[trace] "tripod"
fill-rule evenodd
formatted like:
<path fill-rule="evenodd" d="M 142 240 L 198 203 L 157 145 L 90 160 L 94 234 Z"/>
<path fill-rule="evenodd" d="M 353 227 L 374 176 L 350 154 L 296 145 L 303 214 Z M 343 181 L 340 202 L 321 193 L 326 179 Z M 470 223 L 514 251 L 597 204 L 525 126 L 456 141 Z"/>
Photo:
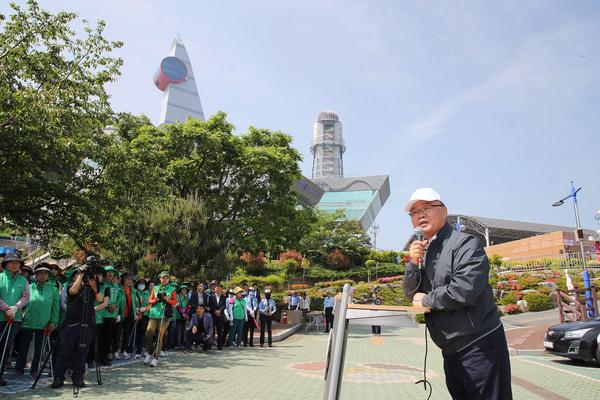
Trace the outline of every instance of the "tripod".
<path fill-rule="evenodd" d="M 82 299 L 83 303 L 82 312 L 82 316 L 80 322 L 80 328 L 78 348 L 79 351 L 85 350 L 89 351 L 88 347 L 84 342 L 84 328 L 88 328 L 89 325 L 87 324 L 89 308 L 90 295 L 90 286 L 86 283 L 83 287 Z M 102 385 L 101 373 L 99 364 L 98 349 L 96 326 L 94 307 L 92 307 L 92 311 L 94 314 L 91 319 L 92 321 L 92 336 L 94 340 L 94 351 L 97 381 L 98 385 Z M 79 392 L 79 388 L 76 384 L 75 379 L 73 379 L 73 396 L 78 398 Z M 96 287 L 99 288 L 99 284 L 96 280 Z"/>
<path fill-rule="evenodd" d="M 51 358 L 54 351 L 55 343 L 51 343 L 50 338 L 50 333 L 47 328 L 44 332 L 44 338 L 42 348 L 42 353 L 47 350 L 47 354 L 38 370 L 37 376 L 30 389 L 34 390 L 42 374 L 49 360 L 50 362 L 51 375 L 54 376 L 53 364 Z M 40 360 L 41 363 L 41 357 Z"/>

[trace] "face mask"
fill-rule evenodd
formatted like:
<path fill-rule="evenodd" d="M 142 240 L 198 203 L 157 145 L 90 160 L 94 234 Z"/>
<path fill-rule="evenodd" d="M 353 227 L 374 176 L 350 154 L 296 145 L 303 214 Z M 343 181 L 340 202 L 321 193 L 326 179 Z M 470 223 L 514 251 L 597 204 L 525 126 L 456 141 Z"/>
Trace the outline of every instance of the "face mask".
<path fill-rule="evenodd" d="M 145 284 L 141 284 L 141 283 L 137 285 L 137 289 L 141 291 L 143 291 L 145 288 Z"/>

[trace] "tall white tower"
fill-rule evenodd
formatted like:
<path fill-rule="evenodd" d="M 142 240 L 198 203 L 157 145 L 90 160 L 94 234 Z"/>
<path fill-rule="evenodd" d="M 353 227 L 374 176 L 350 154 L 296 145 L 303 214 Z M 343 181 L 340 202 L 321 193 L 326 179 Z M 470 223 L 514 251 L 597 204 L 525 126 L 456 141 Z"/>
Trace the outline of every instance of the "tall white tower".
<path fill-rule="evenodd" d="M 179 35 L 173 42 L 170 55 L 162 60 L 159 68 L 154 77 L 154 83 L 160 90 L 165 92 L 163 98 L 160 118 L 159 123 L 173 123 L 185 121 L 189 117 L 195 118 L 201 120 L 205 119 L 190 59 Z"/>
<path fill-rule="evenodd" d="M 319 113 L 318 118 L 314 125 L 313 137 L 310 149 L 313 155 L 313 159 L 312 178 L 327 178 L 332 177 L 339 178 L 343 178 L 343 154 L 346 149 L 342 133 L 342 125 L 337 114 L 332 111 L 324 111 Z"/>

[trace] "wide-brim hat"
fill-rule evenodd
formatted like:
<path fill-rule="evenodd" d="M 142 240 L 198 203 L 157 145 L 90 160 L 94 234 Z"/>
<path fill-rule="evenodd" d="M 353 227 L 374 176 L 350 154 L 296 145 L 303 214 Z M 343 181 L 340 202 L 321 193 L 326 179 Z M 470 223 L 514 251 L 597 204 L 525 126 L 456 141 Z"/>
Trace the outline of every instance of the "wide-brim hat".
<path fill-rule="evenodd" d="M 178 288 L 178 291 L 181 291 L 183 289 L 189 290 L 189 287 L 187 285 L 183 284 Z"/>
<path fill-rule="evenodd" d="M 42 271 L 46 271 L 49 273 L 53 272 L 52 271 L 49 267 L 50 267 L 49 263 L 45 262 L 44 262 L 37 265 L 34 270 L 34 273 L 38 274 L 37 273 Z"/>
<path fill-rule="evenodd" d="M 110 266 L 105 266 L 104 269 L 105 272 L 112 271 L 116 273 L 119 272 L 113 267 L 115 266 L 108 265 Z"/>
<path fill-rule="evenodd" d="M 410 199 L 406 204 L 404 208 L 405 212 L 409 212 L 415 203 L 419 201 L 439 201 L 443 203 L 442 197 L 438 192 L 431 188 L 427 187 L 423 188 L 420 188 L 414 191 L 411 196 Z"/>
<path fill-rule="evenodd" d="M 23 268 L 25 264 L 24 263 L 16 254 L 12 253 L 8 253 L 4 258 L 1 264 L 3 268 L 7 262 L 13 261 L 17 261 L 20 263 L 20 267 Z"/>
<path fill-rule="evenodd" d="M 212 280 L 209 284 L 209 286 L 214 285 L 218 285 L 219 283 L 218 281 L 214 280 Z"/>
<path fill-rule="evenodd" d="M 139 278 L 135 281 L 135 283 L 136 285 L 143 281 L 146 284 L 148 284 L 148 280 L 145 278 L 141 277 Z"/>
<path fill-rule="evenodd" d="M 170 274 L 166 271 L 162 271 L 159 275 L 158 277 L 159 279 L 163 277 L 163 276 L 167 276 L 170 277 Z"/>
<path fill-rule="evenodd" d="M 271 293 L 271 289 L 269 288 L 268 288 L 264 290 L 265 295 L 266 294 Z"/>
<path fill-rule="evenodd" d="M 233 291 L 234 294 L 237 294 L 244 291 L 243 290 L 242 288 L 238 286 L 239 287 L 235 287 L 235 289 Z"/>

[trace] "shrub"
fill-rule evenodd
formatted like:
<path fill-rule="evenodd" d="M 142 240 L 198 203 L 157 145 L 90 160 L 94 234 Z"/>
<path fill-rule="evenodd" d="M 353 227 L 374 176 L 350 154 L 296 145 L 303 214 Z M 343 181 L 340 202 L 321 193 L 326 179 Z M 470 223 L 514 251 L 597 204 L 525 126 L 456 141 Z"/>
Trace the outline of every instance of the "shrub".
<path fill-rule="evenodd" d="M 542 280 L 538 278 L 537 277 L 525 274 L 519 278 L 517 280 L 519 284 L 525 288 L 534 288 L 538 285 L 537 284 Z"/>
<path fill-rule="evenodd" d="M 501 305 L 516 304 L 517 300 L 517 299 L 514 293 L 507 293 L 501 298 L 500 299 L 498 303 Z"/>
<path fill-rule="evenodd" d="M 315 288 L 319 289 L 324 288 L 331 288 L 329 287 L 337 288 L 341 288 L 346 284 L 354 285 L 356 283 L 352 280 L 346 280 L 348 279 L 344 280 L 340 280 L 325 282 L 319 282 L 315 284 Z"/>
<path fill-rule="evenodd" d="M 519 313 L 519 309 L 517 305 L 518 304 L 508 304 L 504 306 L 504 312 L 508 314 L 515 314 Z"/>
<path fill-rule="evenodd" d="M 296 262 L 296 268 L 300 268 L 302 264 L 303 257 L 301 253 L 296 250 L 288 250 L 285 252 L 280 254 L 278 260 L 282 263 L 284 263 L 289 260 L 292 260 Z"/>
<path fill-rule="evenodd" d="M 328 266 L 337 270 L 342 270 L 348 268 L 350 265 L 350 258 L 341 251 L 339 249 L 335 249 L 335 250 L 331 252 L 327 258 L 327 262 Z"/>
<path fill-rule="evenodd" d="M 244 264 L 246 268 L 246 273 L 256 273 L 261 272 L 266 262 L 266 258 L 263 251 L 259 252 L 259 254 L 255 256 L 251 253 L 245 250 L 240 257 L 240 259 Z"/>
<path fill-rule="evenodd" d="M 390 283 L 395 281 L 399 281 L 403 279 L 403 275 L 400 275 L 396 276 L 386 277 L 378 279 L 378 282 L 381 283 Z"/>
<path fill-rule="evenodd" d="M 529 311 L 542 311 L 554 308 L 553 307 L 553 303 L 551 298 L 547 295 L 541 293 L 533 292 L 525 295 L 524 300 L 528 303 Z"/>

